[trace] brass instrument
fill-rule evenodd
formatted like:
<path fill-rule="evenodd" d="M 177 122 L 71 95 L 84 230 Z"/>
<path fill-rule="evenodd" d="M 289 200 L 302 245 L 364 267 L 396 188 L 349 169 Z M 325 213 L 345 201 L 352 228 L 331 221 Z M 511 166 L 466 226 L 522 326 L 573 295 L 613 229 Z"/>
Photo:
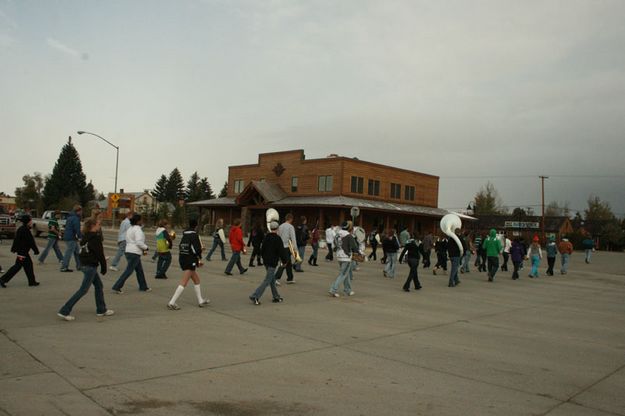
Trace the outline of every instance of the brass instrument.
<path fill-rule="evenodd" d="M 460 257 L 462 257 L 464 252 L 461 242 L 455 232 L 456 229 L 460 229 L 462 227 L 462 223 L 460 217 L 455 214 L 451 213 L 446 215 L 441 219 L 440 223 L 440 227 L 443 232 L 448 236 L 455 241 L 459 248 L 460 252 Z"/>
<path fill-rule="evenodd" d="M 294 247 L 292 242 L 290 239 L 288 242 L 288 247 L 291 254 L 294 259 L 294 264 L 302 263 L 303 260 L 302 259 L 299 254 L 299 253 L 295 247 Z"/>
<path fill-rule="evenodd" d="M 267 229 L 271 232 L 270 224 L 273 220 L 274 221 L 279 223 L 279 215 L 278 211 L 273 208 L 269 208 L 266 212 L 266 219 Z"/>

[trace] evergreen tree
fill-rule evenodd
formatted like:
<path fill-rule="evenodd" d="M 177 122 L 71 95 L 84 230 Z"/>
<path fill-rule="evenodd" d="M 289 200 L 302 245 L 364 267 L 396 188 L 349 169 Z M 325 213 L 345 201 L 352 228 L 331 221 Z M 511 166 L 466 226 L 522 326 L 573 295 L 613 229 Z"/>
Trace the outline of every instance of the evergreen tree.
<path fill-rule="evenodd" d="M 219 198 L 226 197 L 228 193 L 228 182 L 226 181 L 218 196 Z"/>
<path fill-rule="evenodd" d="M 167 178 L 164 174 L 162 174 L 155 184 L 155 187 L 151 194 L 158 202 L 165 202 L 166 200 Z"/>
<path fill-rule="evenodd" d="M 478 215 L 505 214 L 506 210 L 503 206 L 500 196 L 492 183 L 488 182 L 475 196 L 474 203 L 474 213 Z"/>
<path fill-rule="evenodd" d="M 188 202 L 198 201 L 198 200 L 202 199 L 202 191 L 200 185 L 200 180 L 199 176 L 196 170 L 191 176 L 187 184 L 185 194 L 185 200 Z"/>
<path fill-rule="evenodd" d="M 51 175 L 44 185 L 43 195 L 44 207 L 48 209 L 58 207 L 62 200 L 71 200 L 84 206 L 89 201 L 89 193 L 87 189 L 86 179 L 78 153 L 72 143 L 71 144 L 71 136 L 68 141 L 63 147 Z"/>
<path fill-rule="evenodd" d="M 178 168 L 174 168 L 167 179 L 167 184 L 165 193 L 166 201 L 172 202 L 175 205 L 177 205 L 179 200 L 184 200 L 185 196 L 185 186 L 183 178 Z"/>
<path fill-rule="evenodd" d="M 207 178 L 205 176 L 200 182 L 201 197 L 200 200 L 212 199 L 216 198 L 212 190 L 212 188 Z"/>

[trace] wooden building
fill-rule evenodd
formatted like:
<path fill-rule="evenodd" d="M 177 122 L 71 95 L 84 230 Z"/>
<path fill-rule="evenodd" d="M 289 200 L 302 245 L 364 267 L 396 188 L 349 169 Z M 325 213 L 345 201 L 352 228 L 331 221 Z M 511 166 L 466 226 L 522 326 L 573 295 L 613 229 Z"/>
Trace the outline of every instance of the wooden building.
<path fill-rule="evenodd" d="M 511 240 L 515 237 L 521 237 L 530 242 L 535 235 L 540 237 L 542 232 L 541 228 L 542 216 L 527 216 L 499 215 L 475 215 L 476 221 L 469 226 L 470 230 L 487 235 L 490 229 L 495 229 L 499 232 L 506 232 L 506 234 Z M 545 234 L 546 238 L 555 237 L 559 242 L 562 237 L 572 234 L 574 230 L 571 222 L 569 218 L 565 216 L 545 216 Z"/>
<path fill-rule="evenodd" d="M 272 207 L 278 210 L 282 219 L 287 212 L 293 213 L 297 224 L 300 216 L 306 216 L 310 227 L 317 221 L 322 229 L 331 224 L 336 225 L 347 219 L 351 219 L 350 211 L 353 206 L 361 211 L 355 222 L 369 231 L 372 227 L 405 227 L 418 233 L 436 229 L 439 219 L 449 211 L 438 208 L 438 196 L 439 178 L 432 175 L 336 155 L 318 159 L 305 159 L 304 150 L 295 150 L 260 154 L 256 164 L 230 166 L 228 174 L 228 195 L 223 198 L 193 202 L 188 205 L 199 206 L 203 222 L 212 227 L 218 218 L 223 218 L 226 224 L 230 224 L 234 218 L 241 218 L 245 230 L 258 221 L 264 224 L 266 208 Z"/>

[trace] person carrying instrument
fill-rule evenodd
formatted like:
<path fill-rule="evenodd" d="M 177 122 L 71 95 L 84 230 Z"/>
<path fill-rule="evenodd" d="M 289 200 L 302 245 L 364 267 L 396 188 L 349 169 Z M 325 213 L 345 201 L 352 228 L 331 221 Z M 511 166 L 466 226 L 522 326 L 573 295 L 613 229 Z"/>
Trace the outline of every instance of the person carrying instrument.
<path fill-rule="evenodd" d="M 276 284 L 275 272 L 279 262 L 286 264 L 289 260 L 290 255 L 284 250 L 282 239 L 276 234 L 279 227 L 279 223 L 272 220 L 269 224 L 270 233 L 265 236 L 262 242 L 261 251 L 266 271 L 266 276 L 264 280 L 249 297 L 254 305 L 260 305 L 260 300 L 267 286 L 270 286 L 272 294 L 272 303 L 279 303 L 283 301 L 277 289 Z"/>

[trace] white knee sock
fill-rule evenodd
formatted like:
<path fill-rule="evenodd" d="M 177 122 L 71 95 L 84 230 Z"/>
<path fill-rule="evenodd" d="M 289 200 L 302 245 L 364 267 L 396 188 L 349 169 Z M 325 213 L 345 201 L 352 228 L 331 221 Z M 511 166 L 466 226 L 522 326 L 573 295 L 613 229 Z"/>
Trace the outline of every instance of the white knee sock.
<path fill-rule="evenodd" d="M 185 289 L 184 286 L 180 285 L 176 288 L 176 290 L 169 303 L 170 304 L 175 304 L 177 300 Z"/>
<path fill-rule="evenodd" d="M 198 301 L 199 304 L 203 302 L 204 300 L 202 297 L 200 286 L 200 284 L 196 284 L 198 285 L 194 285 L 194 287 Z"/>

